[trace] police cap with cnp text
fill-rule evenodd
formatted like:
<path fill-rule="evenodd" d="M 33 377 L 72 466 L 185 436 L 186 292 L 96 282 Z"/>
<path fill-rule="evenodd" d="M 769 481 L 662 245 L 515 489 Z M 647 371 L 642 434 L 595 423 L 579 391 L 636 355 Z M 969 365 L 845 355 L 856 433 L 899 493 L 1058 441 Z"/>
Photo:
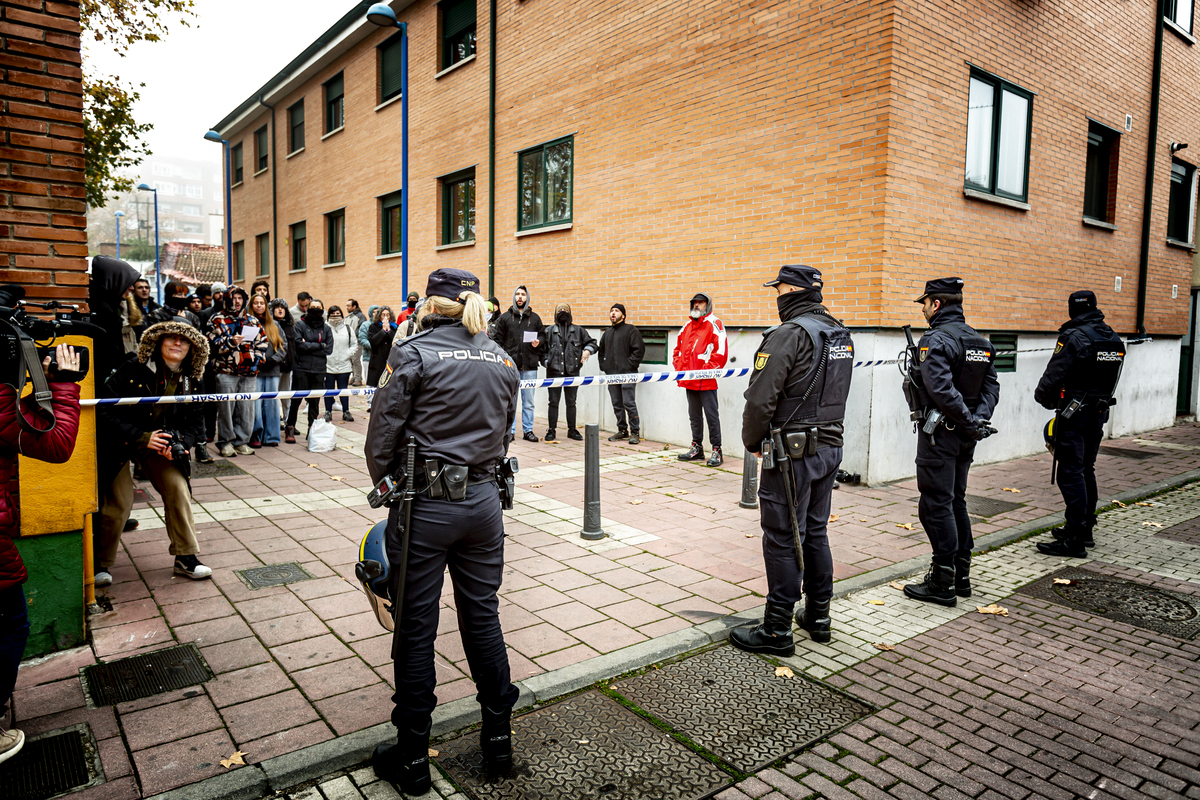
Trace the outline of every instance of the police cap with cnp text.
<path fill-rule="evenodd" d="M 1072 318 L 1080 314 L 1097 308 L 1097 299 L 1095 293 L 1089 290 L 1081 290 L 1073 293 L 1069 296 L 1068 305 L 1069 313 Z"/>
<path fill-rule="evenodd" d="M 460 294 L 465 291 L 480 294 L 480 282 L 477 276 L 465 270 L 443 268 L 436 270 L 429 275 L 426 292 L 426 296 L 437 296 L 454 300 L 458 299 Z"/>
<path fill-rule="evenodd" d="M 812 266 L 802 265 L 785 265 L 781 267 L 777 276 L 774 280 L 762 284 L 767 287 L 774 287 L 780 284 L 790 285 L 803 289 L 814 289 L 821 290 L 823 281 L 821 271 Z"/>
<path fill-rule="evenodd" d="M 934 294 L 961 294 L 964 289 L 964 281 L 958 277 L 950 277 L 931 280 L 926 282 L 923 294 L 913 301 L 917 303 L 923 303 L 927 296 Z"/>

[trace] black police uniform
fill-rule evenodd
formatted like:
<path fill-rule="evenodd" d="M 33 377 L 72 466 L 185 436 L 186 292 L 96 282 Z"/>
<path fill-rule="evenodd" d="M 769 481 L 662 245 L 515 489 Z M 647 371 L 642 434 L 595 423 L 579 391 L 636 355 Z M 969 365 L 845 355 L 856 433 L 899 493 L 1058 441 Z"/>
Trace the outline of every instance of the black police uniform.
<path fill-rule="evenodd" d="M 396 652 L 393 722 L 399 730 L 401 750 L 407 733 L 423 734 L 427 745 L 430 715 L 436 704 L 434 650 L 444 569 L 450 568 L 461 639 L 487 725 L 489 711 L 506 719 L 519 694 L 510 679 L 510 670 L 498 614 L 498 597 L 503 571 L 503 519 L 494 469 L 509 447 L 519 379 L 514 361 L 483 332 L 472 336 L 459 320 L 431 314 L 422 321 L 423 332 L 393 344 L 373 405 L 365 448 L 369 473 L 376 483 L 399 468 L 407 436 L 416 437 L 419 477 L 425 461 L 469 467 L 465 500 L 433 499 L 428 483 L 419 479 L 411 514 L 411 533 Z M 438 289 L 434 283 L 445 277 L 474 276 L 458 270 L 439 270 L 431 275 L 428 296 L 445 296 L 454 290 Z M 388 554 L 394 568 L 400 562 L 393 515 L 388 532 Z"/>
<path fill-rule="evenodd" d="M 1063 542 L 1072 552 L 1050 554 L 1083 556 L 1082 545 L 1094 546 L 1093 531 L 1096 521 L 1097 489 L 1094 466 L 1125 357 L 1125 347 L 1119 336 L 1104 321 L 1104 315 L 1096 306 L 1095 294 L 1085 291 L 1072 294 L 1068 304 L 1072 318 L 1062 326 L 1053 354 L 1033 395 L 1039 404 L 1056 412 L 1053 431 L 1055 457 L 1057 461 L 1057 480 L 1066 508 L 1066 526 L 1062 531 Z"/>
<path fill-rule="evenodd" d="M 801 288 L 778 297 L 780 318 L 787 321 L 765 332 L 745 394 L 742 431 L 743 446 L 757 453 L 772 430 L 816 432 L 816 452 L 789 460 L 804 567 L 802 573 L 797 560 L 784 470 L 762 468 L 759 486 L 760 516 L 763 555 L 768 582 L 767 611 L 762 625 L 734 631 L 730 640 L 741 649 L 787 655 L 795 651 L 791 633 L 791 610 L 804 594 L 807 602 L 797 621 L 819 641 L 829 641 L 829 612 L 833 583 L 833 563 L 827 536 L 832 494 L 843 451 L 843 422 L 853 366 L 853 346 L 849 332 L 821 304 L 821 275 L 811 267 L 788 265 L 769 287 L 781 282 Z"/>
<path fill-rule="evenodd" d="M 971 596 L 968 580 L 973 537 L 965 499 L 969 471 L 978 439 L 983 436 L 981 424 L 989 421 L 999 400 L 999 384 L 994 366 L 994 351 L 990 342 L 966 324 L 961 304 L 942 306 L 930 321 L 930 327 L 919 341 L 917 370 L 930 402 L 927 414 L 935 409 L 946 417 L 930 435 L 918 429 L 916 476 L 920 497 L 917 514 L 933 548 L 933 566 L 924 584 L 907 584 L 905 591 L 910 597 L 955 606 L 955 596 Z M 962 279 L 950 278 L 927 282 L 926 293 L 962 293 Z M 928 594 L 936 586 L 935 597 Z M 951 592 L 950 582 L 957 583 Z"/>

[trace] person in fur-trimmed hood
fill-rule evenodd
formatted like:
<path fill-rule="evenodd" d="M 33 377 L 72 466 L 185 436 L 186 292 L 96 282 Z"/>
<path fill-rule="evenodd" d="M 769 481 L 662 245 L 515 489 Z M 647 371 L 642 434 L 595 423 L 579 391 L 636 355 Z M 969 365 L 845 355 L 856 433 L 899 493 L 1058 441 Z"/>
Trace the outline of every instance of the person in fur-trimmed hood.
<path fill-rule="evenodd" d="M 100 486 L 105 487 L 99 537 L 96 547 L 96 586 L 112 584 L 111 569 L 117 555 L 121 532 L 130 514 L 134 496 L 134 486 L 128 463 L 136 459 L 161 497 L 175 573 L 194 579 L 210 578 L 212 570 L 200 563 L 190 499 L 188 452 L 205 438 L 202 406 L 196 403 L 106 405 L 99 408 Z M 188 323 L 164 322 L 151 325 L 141 337 L 136 357 L 124 362 L 106 381 L 106 397 L 150 397 L 194 394 L 200 391 L 210 346 L 205 336 Z"/>

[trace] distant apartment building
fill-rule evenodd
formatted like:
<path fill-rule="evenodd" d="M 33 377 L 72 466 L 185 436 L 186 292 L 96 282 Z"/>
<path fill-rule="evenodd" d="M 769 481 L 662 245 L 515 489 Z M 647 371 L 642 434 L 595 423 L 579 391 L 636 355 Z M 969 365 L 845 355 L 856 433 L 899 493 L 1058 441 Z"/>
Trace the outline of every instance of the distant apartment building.
<path fill-rule="evenodd" d="M 160 240 L 209 245 L 224 245 L 224 196 L 223 165 L 217 161 L 203 161 L 168 157 L 152 156 L 139 165 L 140 174 L 135 184 L 145 183 L 157 189 L 159 208 Z M 134 192 L 126 202 L 125 236 L 131 233 L 137 238 L 154 241 L 154 221 L 153 192 Z"/>
<path fill-rule="evenodd" d="M 979 446 L 979 460 L 1037 452 L 1044 415 L 1031 398 L 1072 290 L 1091 287 L 1117 330 L 1135 340 L 1111 430 L 1120 433 L 1170 424 L 1177 409 L 1194 408 L 1192 276 L 1200 138 L 1200 51 L 1194 45 L 1192 4 L 1168 0 L 1160 23 L 1157 0 L 1045 0 L 1041 2 L 922 0 L 712 0 L 586 3 L 579 0 L 398 0 L 390 4 L 409 31 L 409 197 L 401 197 L 400 33 L 368 23 L 365 2 L 353 4 L 345 16 L 215 126 L 231 144 L 233 271 L 243 285 L 265 276 L 281 296 L 305 290 L 330 302 L 400 303 L 400 219 L 407 203 L 410 284 L 419 289 L 438 266 L 471 269 L 507 307 L 514 287 L 524 283 L 546 319 L 557 301 L 570 302 L 578 322 L 602 327 L 611 302 L 623 302 L 650 345 L 645 369 L 663 369 L 693 293 L 708 291 L 729 331 L 733 366 L 749 366 L 763 328 L 776 323 L 774 296 L 760 285 L 783 263 L 810 263 L 824 270 L 826 306 L 855 329 L 858 359 L 847 434 L 847 467 L 874 481 L 911 475 L 913 442 L 894 364 L 904 324 L 924 324 L 912 301 L 928 278 L 957 274 L 966 279 L 968 320 L 989 335 L 1001 356 L 1002 399 L 996 422 L 1002 433 Z M 686 443 L 688 432 L 672 385 L 644 388 L 649 435 Z M 720 396 L 728 450 L 736 454 L 744 379 L 723 382 Z M 603 414 L 604 399 L 587 394 L 583 414 Z"/>

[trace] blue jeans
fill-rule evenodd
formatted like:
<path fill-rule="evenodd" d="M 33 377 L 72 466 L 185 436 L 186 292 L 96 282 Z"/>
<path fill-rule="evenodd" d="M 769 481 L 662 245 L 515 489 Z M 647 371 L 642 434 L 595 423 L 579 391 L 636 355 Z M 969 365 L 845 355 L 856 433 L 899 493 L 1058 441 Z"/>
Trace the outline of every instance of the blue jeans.
<path fill-rule="evenodd" d="M 519 392 L 521 411 L 521 419 L 524 432 L 529 433 L 533 431 L 534 413 L 534 388 L 521 388 Z M 519 380 L 528 380 L 537 379 L 538 375 L 537 370 L 523 370 L 519 371 Z M 515 438 L 516 432 L 516 421 L 515 416 L 512 431 Z"/>
<path fill-rule="evenodd" d="M 258 441 L 264 445 L 281 443 L 280 428 L 279 401 L 275 399 L 260 399 L 254 402 L 255 413 L 252 440 Z M 256 392 L 279 392 L 280 376 L 265 377 L 257 376 Z"/>
<path fill-rule="evenodd" d="M 24 651 L 30 628 L 28 620 L 26 603 L 22 585 L 18 584 L 0 591 L 0 719 L 5 716 L 15 685 L 19 665 Z"/>

